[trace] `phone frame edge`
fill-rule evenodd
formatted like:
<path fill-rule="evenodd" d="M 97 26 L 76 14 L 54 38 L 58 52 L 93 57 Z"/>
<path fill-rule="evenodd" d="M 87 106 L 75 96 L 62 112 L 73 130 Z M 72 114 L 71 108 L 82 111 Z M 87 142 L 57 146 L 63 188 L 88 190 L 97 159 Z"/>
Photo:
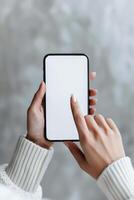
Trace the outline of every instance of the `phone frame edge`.
<path fill-rule="evenodd" d="M 43 59 L 43 81 L 46 82 L 46 78 L 45 67 L 46 66 L 45 63 L 47 57 L 52 55 L 54 56 L 61 55 L 65 56 L 63 55 L 70 55 L 81 56 L 85 56 L 87 59 L 87 72 L 88 70 L 87 76 L 88 84 L 87 82 L 88 86 L 87 97 L 88 98 L 87 103 L 88 116 L 90 114 L 89 111 L 89 90 L 90 86 L 89 75 L 89 58 L 86 54 L 82 53 L 49 53 L 45 55 Z M 44 136 L 47 141 L 52 142 L 64 142 L 68 141 L 77 142 L 80 140 L 52 140 L 48 138 L 47 139 L 46 127 L 46 123 L 47 125 L 46 120 L 47 122 L 46 117 L 46 95 L 45 93 L 43 101 L 44 117 Z"/>

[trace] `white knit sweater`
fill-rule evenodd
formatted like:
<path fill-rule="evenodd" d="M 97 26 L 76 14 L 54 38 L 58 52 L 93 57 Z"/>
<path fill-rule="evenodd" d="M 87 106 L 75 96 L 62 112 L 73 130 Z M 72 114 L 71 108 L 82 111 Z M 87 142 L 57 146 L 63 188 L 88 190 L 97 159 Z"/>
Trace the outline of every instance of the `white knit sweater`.
<path fill-rule="evenodd" d="M 12 158 L 9 164 L 7 164 L 0 166 L 0 200 L 38 200 L 42 200 L 42 189 L 40 183 L 43 177 L 51 159 L 53 154 L 53 148 L 50 148 L 50 150 L 47 150 L 31 142 L 24 137 L 20 137 L 18 141 L 17 145 Z M 107 167 L 98 178 L 97 183 L 99 187 L 104 193 L 109 200 L 134 200 L 134 170 L 131 161 L 129 157 L 125 157 L 116 161 Z"/>

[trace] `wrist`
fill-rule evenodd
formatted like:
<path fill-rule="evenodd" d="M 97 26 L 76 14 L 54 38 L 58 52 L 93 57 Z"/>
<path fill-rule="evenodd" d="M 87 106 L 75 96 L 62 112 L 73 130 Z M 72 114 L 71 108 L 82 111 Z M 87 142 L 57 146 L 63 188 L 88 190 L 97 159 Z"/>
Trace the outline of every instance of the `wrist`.
<path fill-rule="evenodd" d="M 46 149 L 49 149 L 52 145 L 53 144 L 48 144 L 48 142 L 46 141 L 41 140 L 43 139 L 33 137 L 31 134 L 27 133 L 26 138 L 28 140 L 36 144 L 36 145 L 40 145 L 38 146 L 42 147 Z"/>
<path fill-rule="evenodd" d="M 98 178 L 97 180 L 97 184 L 107 197 L 107 198 L 112 200 L 115 199 L 121 200 L 124 199 L 131 199 L 133 196 L 134 186 L 133 188 L 134 171 L 131 160 L 129 157 L 125 156 L 115 161 L 106 168 Z"/>
<path fill-rule="evenodd" d="M 21 136 L 19 139 L 14 152 L 13 156 L 11 160 L 6 168 L 6 173 L 13 184 L 22 189 L 25 191 L 32 193 L 36 193 L 37 190 L 48 166 L 52 157 L 54 149 L 51 146 L 50 150 L 44 149 L 32 142 L 26 139 L 25 137 Z"/>

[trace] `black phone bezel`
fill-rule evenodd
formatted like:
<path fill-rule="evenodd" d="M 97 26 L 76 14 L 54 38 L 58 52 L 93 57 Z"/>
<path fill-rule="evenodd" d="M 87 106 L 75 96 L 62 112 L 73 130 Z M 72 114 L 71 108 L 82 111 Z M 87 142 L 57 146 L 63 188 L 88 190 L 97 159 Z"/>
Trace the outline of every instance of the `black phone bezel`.
<path fill-rule="evenodd" d="M 46 84 L 46 80 L 45 65 L 46 67 L 45 62 L 47 57 L 50 56 L 60 56 L 58 55 L 63 56 L 61 55 L 66 56 L 71 56 L 69 55 L 79 56 L 85 56 L 87 59 L 87 70 L 88 68 L 87 72 L 88 70 L 87 76 L 88 84 L 87 82 L 88 86 L 87 97 L 88 97 L 87 102 L 88 114 L 90 114 L 89 105 L 89 90 L 90 86 L 89 75 L 89 59 L 87 55 L 83 53 L 48 53 L 50 54 L 46 54 L 44 57 L 43 62 L 43 79 Z M 51 140 L 48 138 L 47 137 L 46 129 L 47 125 L 46 112 L 46 95 L 45 93 L 43 102 L 44 112 L 44 121 L 45 125 L 44 126 L 44 136 L 47 141 L 52 142 L 61 142 L 70 141 L 77 142 L 80 140 L 70 140 L 72 139 L 68 140 Z"/>

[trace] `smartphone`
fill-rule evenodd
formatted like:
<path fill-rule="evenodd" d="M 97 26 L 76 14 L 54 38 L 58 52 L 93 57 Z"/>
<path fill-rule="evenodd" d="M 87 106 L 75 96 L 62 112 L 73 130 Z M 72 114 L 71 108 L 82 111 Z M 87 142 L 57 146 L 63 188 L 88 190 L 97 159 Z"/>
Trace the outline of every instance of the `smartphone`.
<path fill-rule="evenodd" d="M 89 114 L 89 60 L 86 54 L 78 54 L 47 54 L 44 58 L 43 62 L 44 80 L 46 84 L 46 93 L 44 99 L 44 111 L 45 125 L 44 136 L 47 140 L 52 141 L 69 141 L 67 140 L 75 141 L 79 141 L 79 138 L 77 130 L 73 117 L 70 104 L 70 98 L 73 93 L 75 95 L 79 103 L 82 113 L 85 115 Z"/>

